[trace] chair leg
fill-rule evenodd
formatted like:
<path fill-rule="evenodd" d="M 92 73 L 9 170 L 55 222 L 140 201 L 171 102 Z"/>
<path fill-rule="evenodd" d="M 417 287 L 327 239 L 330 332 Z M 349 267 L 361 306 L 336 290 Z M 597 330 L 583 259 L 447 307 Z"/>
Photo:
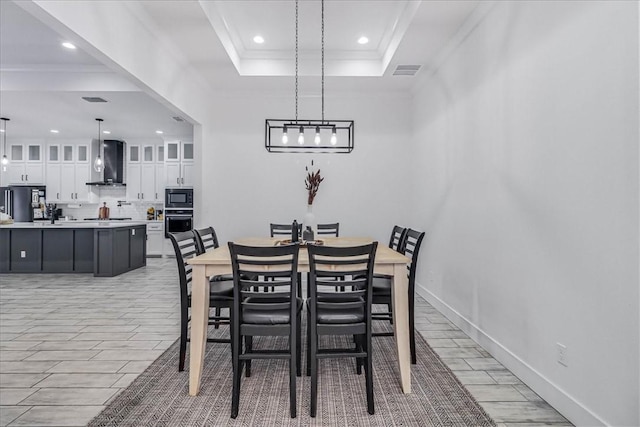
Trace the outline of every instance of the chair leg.
<path fill-rule="evenodd" d="M 356 371 L 357 375 L 361 375 L 362 371 L 362 366 L 364 365 L 364 361 L 363 358 L 356 358 Z M 354 340 L 356 344 L 356 351 L 361 352 L 363 348 L 362 343 L 362 337 L 360 336 L 354 335 Z"/>
<path fill-rule="evenodd" d="M 311 374 L 311 327 L 308 319 L 307 324 L 307 341 L 306 362 L 306 376 L 310 376 Z"/>
<path fill-rule="evenodd" d="M 242 368 L 241 362 L 239 358 L 240 350 L 240 345 L 242 337 L 238 336 L 235 336 L 232 343 L 233 349 L 232 353 L 233 377 L 232 402 L 231 417 L 235 419 L 237 417 L 239 409 L 240 388 Z"/>
<path fill-rule="evenodd" d="M 299 361 L 299 355 L 298 351 L 299 345 L 299 323 L 297 323 L 295 332 L 290 330 L 289 363 L 290 373 L 289 371 L 290 383 L 289 387 L 290 389 L 290 414 L 291 418 L 296 418 L 297 413 L 296 394 L 296 377 L 300 375 Z"/>
<path fill-rule="evenodd" d="M 409 323 L 410 343 L 411 363 L 416 365 L 417 361 L 416 353 L 415 334 L 415 324 L 414 307 L 415 301 L 414 303 L 414 298 L 410 297 L 409 306 Z"/>
<path fill-rule="evenodd" d="M 365 340 L 366 354 L 367 352 L 365 367 L 366 384 L 367 402 L 368 413 L 373 416 L 375 412 L 374 402 L 373 387 L 372 357 L 371 344 L 371 338 L 369 335 Z"/>
<path fill-rule="evenodd" d="M 253 337 L 251 336 L 245 336 L 245 353 L 250 353 L 252 350 Z M 244 361 L 245 369 L 245 375 L 248 379 L 251 375 L 251 359 L 248 359 Z"/>
<path fill-rule="evenodd" d="M 310 346 L 311 370 L 311 389 L 310 412 L 310 416 L 315 418 L 317 410 L 317 391 L 318 369 L 317 349 L 318 343 L 316 334 L 312 333 Z"/>
<path fill-rule="evenodd" d="M 387 303 L 388 311 L 390 315 L 389 321 L 392 326 L 393 324 L 393 307 L 391 303 Z"/>
<path fill-rule="evenodd" d="M 216 307 L 215 310 L 215 315 L 216 317 L 220 317 L 221 315 L 221 309 L 220 307 Z M 215 324 L 214 322 L 214 327 L 215 329 L 219 329 L 220 323 L 219 319 L 216 319 Z"/>
<path fill-rule="evenodd" d="M 302 346 L 301 337 L 301 317 L 300 313 L 297 317 L 296 334 L 296 376 L 300 377 L 302 368 L 301 363 Z"/>
<path fill-rule="evenodd" d="M 179 361 L 179 372 L 184 371 L 185 360 L 186 356 L 186 349 L 188 329 L 188 313 L 182 313 L 181 318 L 181 333 L 180 338 Z"/>

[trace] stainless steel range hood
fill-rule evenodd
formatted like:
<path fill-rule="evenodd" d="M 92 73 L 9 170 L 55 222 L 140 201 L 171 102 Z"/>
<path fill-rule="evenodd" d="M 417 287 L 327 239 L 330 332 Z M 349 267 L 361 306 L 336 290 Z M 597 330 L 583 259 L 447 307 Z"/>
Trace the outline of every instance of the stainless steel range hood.
<path fill-rule="evenodd" d="M 127 186 L 123 181 L 124 175 L 124 141 L 114 140 L 103 140 L 104 152 L 103 156 L 104 162 L 104 176 L 103 181 L 88 182 L 87 185 L 104 186 Z"/>

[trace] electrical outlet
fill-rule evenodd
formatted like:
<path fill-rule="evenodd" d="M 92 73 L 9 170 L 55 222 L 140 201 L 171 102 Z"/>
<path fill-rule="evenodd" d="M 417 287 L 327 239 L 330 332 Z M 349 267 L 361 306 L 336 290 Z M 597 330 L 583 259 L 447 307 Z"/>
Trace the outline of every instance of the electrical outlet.
<path fill-rule="evenodd" d="M 566 367 L 568 367 L 568 350 L 566 346 L 560 343 L 557 343 L 557 359 L 558 363 Z"/>
<path fill-rule="evenodd" d="M 137 234 L 135 232 L 137 231 L 134 229 L 131 230 L 133 236 L 134 235 Z"/>
<path fill-rule="evenodd" d="M 26 258 L 26 251 L 22 250 L 21 252 L 20 250 L 20 257 L 22 258 Z"/>

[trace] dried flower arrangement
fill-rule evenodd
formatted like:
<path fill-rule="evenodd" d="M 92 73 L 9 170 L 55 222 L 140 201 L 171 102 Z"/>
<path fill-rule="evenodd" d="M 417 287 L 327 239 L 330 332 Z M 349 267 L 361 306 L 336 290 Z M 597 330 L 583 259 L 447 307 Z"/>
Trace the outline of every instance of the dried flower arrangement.
<path fill-rule="evenodd" d="M 310 171 L 309 173 L 309 169 L 310 168 L 306 167 L 307 172 L 307 176 L 305 180 L 305 185 L 308 192 L 308 205 L 312 205 L 318 190 L 320 184 L 324 179 L 320 174 L 319 168 L 316 172 Z M 313 160 L 312 165 L 313 167 Z"/>

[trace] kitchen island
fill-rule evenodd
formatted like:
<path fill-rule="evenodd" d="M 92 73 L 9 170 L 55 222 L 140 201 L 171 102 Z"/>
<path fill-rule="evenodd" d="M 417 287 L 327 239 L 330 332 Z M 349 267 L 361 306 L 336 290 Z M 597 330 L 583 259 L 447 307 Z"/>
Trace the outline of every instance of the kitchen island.
<path fill-rule="evenodd" d="M 98 277 L 112 277 L 146 265 L 146 222 L 99 221 L 99 222 L 60 221 L 53 224 L 47 222 L 17 223 L 6 225 L 0 225 L 0 273 L 91 273 Z"/>

